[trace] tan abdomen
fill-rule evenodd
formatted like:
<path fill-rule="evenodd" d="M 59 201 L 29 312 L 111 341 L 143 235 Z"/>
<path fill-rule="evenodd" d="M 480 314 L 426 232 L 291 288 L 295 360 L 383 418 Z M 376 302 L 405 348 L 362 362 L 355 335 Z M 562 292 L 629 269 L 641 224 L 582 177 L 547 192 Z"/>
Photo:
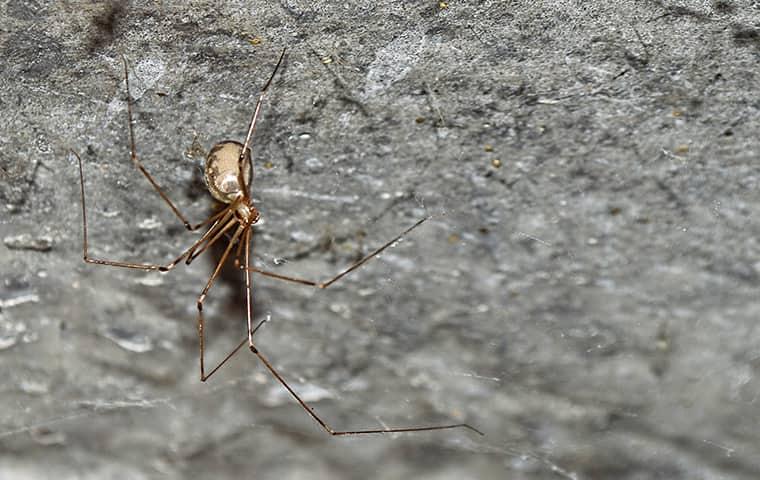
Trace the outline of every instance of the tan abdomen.
<path fill-rule="evenodd" d="M 238 168 L 238 161 L 243 145 L 234 141 L 224 141 L 217 144 L 211 149 L 205 163 L 204 178 L 208 189 L 214 198 L 224 203 L 230 204 L 235 198 L 245 193 L 239 181 Z M 248 148 L 243 163 L 243 179 L 248 187 L 251 182 L 251 152 Z"/>

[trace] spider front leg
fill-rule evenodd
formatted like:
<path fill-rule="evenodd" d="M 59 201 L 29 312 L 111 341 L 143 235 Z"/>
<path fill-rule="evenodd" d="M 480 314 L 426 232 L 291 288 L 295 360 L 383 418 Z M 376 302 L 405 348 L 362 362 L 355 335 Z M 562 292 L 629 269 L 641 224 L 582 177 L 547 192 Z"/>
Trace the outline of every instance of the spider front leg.
<path fill-rule="evenodd" d="M 164 201 L 183 224 L 187 230 L 194 231 L 207 224 L 209 220 L 196 224 L 191 224 L 171 200 L 150 174 L 139 159 L 136 152 L 136 144 L 133 126 L 132 104 L 129 83 L 128 65 L 126 58 L 122 54 L 122 59 L 124 67 L 125 84 L 127 95 L 128 126 L 130 141 L 130 156 L 132 161 L 135 166 L 144 176 Z"/>
<path fill-rule="evenodd" d="M 134 165 L 144 176 L 162 199 L 187 229 L 191 231 L 197 230 L 208 223 L 208 220 L 192 225 L 163 190 L 160 185 L 156 182 L 137 156 L 134 127 L 131 125 L 135 122 L 132 119 L 132 97 L 129 91 L 129 69 L 127 65 L 127 58 L 122 54 L 121 59 L 124 64 L 124 81 L 127 91 L 127 116 L 129 132 L 129 155 Z"/>
<path fill-rule="evenodd" d="M 368 261 L 375 257 L 406 235 L 432 217 L 433 215 L 422 218 L 413 225 L 369 254 L 360 259 L 336 275 L 324 281 L 318 281 L 289 276 L 248 266 L 243 267 L 245 270 L 281 280 L 324 289 L 328 287 L 360 267 Z"/>
<path fill-rule="evenodd" d="M 220 231 L 224 233 L 229 227 L 229 220 L 232 216 L 230 207 L 210 217 L 199 225 L 213 224 L 199 239 L 172 261 L 166 264 L 140 263 L 94 258 L 89 255 L 88 228 L 83 166 L 81 158 L 76 152 L 72 150 L 78 162 L 80 181 L 80 187 L 83 237 L 82 242 L 82 248 L 83 260 L 87 263 L 150 271 L 166 272 L 171 270 L 182 260 L 186 258 L 190 261 L 194 251 L 204 242 L 213 243 L 220 235 L 211 236 Z"/>

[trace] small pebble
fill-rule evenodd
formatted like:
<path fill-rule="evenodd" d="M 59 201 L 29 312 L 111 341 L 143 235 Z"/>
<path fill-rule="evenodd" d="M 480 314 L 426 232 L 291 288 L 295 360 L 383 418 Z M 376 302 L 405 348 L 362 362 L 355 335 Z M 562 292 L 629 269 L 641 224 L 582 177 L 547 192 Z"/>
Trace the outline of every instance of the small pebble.
<path fill-rule="evenodd" d="M 31 234 L 26 233 L 18 235 L 6 236 L 3 241 L 6 247 L 13 250 L 30 250 L 44 252 L 51 251 L 53 244 L 53 239 L 48 236 L 44 236 L 32 237 Z"/>

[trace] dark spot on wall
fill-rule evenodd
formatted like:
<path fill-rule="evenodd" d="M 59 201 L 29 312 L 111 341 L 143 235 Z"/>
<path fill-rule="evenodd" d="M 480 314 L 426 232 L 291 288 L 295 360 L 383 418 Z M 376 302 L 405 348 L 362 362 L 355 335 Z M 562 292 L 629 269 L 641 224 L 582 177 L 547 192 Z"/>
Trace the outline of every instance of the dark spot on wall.
<path fill-rule="evenodd" d="M 743 25 L 734 25 L 733 30 L 733 37 L 735 44 L 742 46 L 749 46 L 753 45 L 758 48 L 760 48 L 760 29 Z"/>
<path fill-rule="evenodd" d="M 93 17 L 92 22 L 92 31 L 89 43 L 89 50 L 92 51 L 100 50 L 110 45 L 115 37 L 118 23 L 125 13 L 125 8 L 121 2 L 111 2 L 106 5 L 103 11 Z"/>
<path fill-rule="evenodd" d="M 668 15 L 676 17 L 684 17 L 691 18 L 695 20 L 705 22 L 710 20 L 708 15 L 695 9 L 684 6 L 675 5 L 667 7 Z"/>
<path fill-rule="evenodd" d="M 735 12 L 735 7 L 730 1 L 722 0 L 717 0 L 713 2 L 713 7 L 717 13 L 727 14 Z"/>

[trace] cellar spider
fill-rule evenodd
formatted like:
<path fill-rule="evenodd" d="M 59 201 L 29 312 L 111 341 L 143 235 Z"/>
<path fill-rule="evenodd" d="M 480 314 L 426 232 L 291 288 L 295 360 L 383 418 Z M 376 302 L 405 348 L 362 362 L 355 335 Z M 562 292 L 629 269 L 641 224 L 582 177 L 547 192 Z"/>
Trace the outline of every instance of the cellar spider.
<path fill-rule="evenodd" d="M 283 275 L 250 266 L 250 246 L 253 227 L 259 219 L 259 213 L 248 190 L 252 180 L 251 141 L 265 95 L 281 64 L 285 54 L 284 48 L 267 82 L 261 90 L 252 115 L 244 143 L 228 140 L 216 144 L 210 151 L 205 162 L 204 177 L 208 190 L 214 198 L 227 206 L 201 223 L 191 224 L 161 188 L 139 160 L 136 153 L 127 59 L 122 56 L 127 96 L 127 110 L 131 160 L 189 232 L 208 226 L 204 234 L 177 257 L 165 265 L 111 260 L 91 257 L 88 252 L 88 236 L 83 167 L 81 157 L 74 151 L 79 167 L 83 236 L 83 260 L 88 263 L 148 271 L 168 272 L 183 261 L 188 264 L 205 252 L 215 243 L 223 238 L 227 239 L 227 245 L 197 300 L 200 365 L 200 380 L 205 382 L 246 344 L 275 378 L 316 422 L 328 433 L 334 436 L 428 431 L 458 428 L 465 428 L 483 435 L 480 431 L 465 423 L 424 426 L 398 427 L 356 430 L 335 430 L 315 412 L 286 381 L 254 343 L 253 336 L 263 322 L 253 326 L 252 317 L 251 274 L 255 273 L 276 279 L 322 289 L 329 287 L 379 254 L 430 218 L 424 217 L 392 239 L 326 281 L 316 281 Z M 235 265 L 243 272 L 245 279 L 247 330 L 247 336 L 207 373 L 205 362 L 205 345 L 203 305 L 207 295 L 234 247 Z"/>

